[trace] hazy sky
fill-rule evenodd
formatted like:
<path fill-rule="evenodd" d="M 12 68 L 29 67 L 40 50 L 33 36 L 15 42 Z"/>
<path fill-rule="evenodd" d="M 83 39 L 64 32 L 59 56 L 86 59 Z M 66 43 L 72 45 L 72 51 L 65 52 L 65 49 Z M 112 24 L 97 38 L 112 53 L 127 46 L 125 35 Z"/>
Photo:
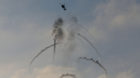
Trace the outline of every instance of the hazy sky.
<path fill-rule="evenodd" d="M 78 18 L 78 24 L 75 24 L 75 26 L 81 28 L 77 25 L 83 26 L 89 31 L 89 35 L 83 31 L 75 31 L 77 32 L 81 32 L 89 38 L 93 42 L 100 52 L 102 56 L 101 61 L 108 71 L 109 78 L 140 78 L 140 40 L 140 0 L 61 0 L 62 3 L 65 3 L 67 11 L 63 11 L 59 4 L 59 0 L 0 0 L 0 60 L 0 78 L 58 78 L 63 73 L 70 72 L 76 74 L 77 78 L 104 78 L 103 76 L 104 72 L 96 65 L 90 62 L 83 61 L 79 61 L 76 59 L 80 56 L 94 57 L 98 59 L 98 57 L 94 50 L 85 42 L 76 37 L 75 40 L 69 42 L 65 42 L 65 44 L 57 47 L 56 58 L 55 62 L 52 62 L 52 55 L 53 49 L 48 50 L 37 58 L 33 64 L 30 72 L 29 69 L 29 63 L 35 54 L 45 47 L 53 43 L 51 32 L 52 26 L 55 20 L 59 17 L 64 18 L 64 27 L 67 27 L 71 21 L 69 20 L 70 18 L 69 13 Z"/>

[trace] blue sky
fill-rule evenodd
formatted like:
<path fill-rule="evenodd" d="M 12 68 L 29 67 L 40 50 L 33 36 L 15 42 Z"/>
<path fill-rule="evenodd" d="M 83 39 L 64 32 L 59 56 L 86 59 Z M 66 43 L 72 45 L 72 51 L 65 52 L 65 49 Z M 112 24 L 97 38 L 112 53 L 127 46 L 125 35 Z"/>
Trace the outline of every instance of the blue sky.
<path fill-rule="evenodd" d="M 68 10 L 65 12 L 62 10 L 57 0 L 0 0 L 0 49 L 0 78 L 58 78 L 60 74 L 70 72 L 75 73 L 78 77 L 76 78 L 103 78 L 104 74 L 102 70 L 97 66 L 92 63 L 83 61 L 77 62 L 77 57 L 81 56 L 85 56 L 98 58 L 97 54 L 94 51 L 87 43 L 77 38 L 73 41 L 63 43 L 65 44 L 57 47 L 56 60 L 55 62 L 52 62 L 52 49 L 47 50 L 46 53 L 42 54 L 33 64 L 32 69 L 32 74 L 28 69 L 29 62 L 35 54 L 45 47 L 49 45 L 53 42 L 51 33 L 53 24 L 55 20 L 59 17 L 64 18 L 64 28 L 72 28 L 72 27 L 76 28 L 81 29 L 80 26 L 84 26 L 89 33 L 85 31 L 80 30 L 75 32 L 80 32 L 91 40 L 96 46 L 100 52 L 102 56 L 102 62 L 108 71 L 109 78 L 138 78 L 140 71 L 140 34 L 140 5 L 139 0 L 62 0 L 62 3 L 65 3 Z M 78 23 L 73 26 L 69 26 L 70 20 L 70 16 L 66 13 L 70 13 L 78 18 Z M 74 50 L 70 50 L 68 46 L 74 46 Z"/>

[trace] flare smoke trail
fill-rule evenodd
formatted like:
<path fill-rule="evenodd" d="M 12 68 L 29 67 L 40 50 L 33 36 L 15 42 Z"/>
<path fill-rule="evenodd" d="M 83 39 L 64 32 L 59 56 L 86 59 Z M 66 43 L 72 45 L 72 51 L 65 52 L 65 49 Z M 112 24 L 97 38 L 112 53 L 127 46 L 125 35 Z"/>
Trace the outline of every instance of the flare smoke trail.
<path fill-rule="evenodd" d="M 68 77 L 76 78 L 76 75 L 74 74 L 65 73 L 67 74 L 63 74 L 59 77 L 61 78 Z"/>
<path fill-rule="evenodd" d="M 77 35 L 89 43 L 90 46 L 95 49 L 96 52 L 99 56 L 101 59 L 101 55 L 98 50 L 92 43 L 91 41 L 90 41 L 84 36 L 79 33 L 77 33 Z"/>
<path fill-rule="evenodd" d="M 55 58 L 55 52 L 56 52 L 55 48 L 56 50 L 56 45 L 54 45 L 54 51 L 53 56 L 53 62 Z M 54 44 L 56 43 L 56 38 L 54 38 Z"/>
<path fill-rule="evenodd" d="M 46 51 L 44 50 L 48 50 L 47 49 L 59 44 L 60 43 L 56 43 L 52 44 L 48 46 L 43 49 L 35 56 L 33 58 L 30 63 L 31 66 L 32 64 L 38 56 L 44 52 Z"/>
<path fill-rule="evenodd" d="M 78 19 L 76 17 L 71 17 L 71 19 L 70 19 L 70 24 L 69 24 L 67 29 L 68 29 L 68 40 L 70 42 L 70 44 L 75 41 L 74 39 L 78 39 L 76 37 L 78 36 L 79 37 L 84 40 L 95 50 L 95 52 L 97 54 L 97 56 L 99 58 L 98 60 L 101 60 L 101 55 L 97 48 L 95 47 L 95 45 L 87 38 L 85 36 L 81 34 L 82 32 L 81 31 L 83 28 L 85 30 L 88 31 L 87 29 L 80 25 L 80 24 L 78 24 Z M 87 34 L 91 35 L 87 32 Z M 74 43 L 74 44 L 76 44 Z M 86 33 L 86 32 L 85 32 Z M 70 46 L 71 46 L 71 45 Z"/>
<path fill-rule="evenodd" d="M 64 37 L 62 36 L 64 36 L 63 31 L 61 27 L 63 25 L 63 21 L 62 18 L 58 18 L 55 22 L 53 26 L 54 26 L 54 28 L 52 34 L 53 36 L 54 34 L 54 44 L 52 44 L 49 46 L 48 46 L 42 50 L 34 57 L 33 58 L 30 63 L 30 65 L 33 63 L 36 58 L 46 50 L 49 48 L 54 47 L 53 58 L 55 57 L 55 53 L 56 45 L 58 45 L 58 42 L 55 41 L 60 40 Z"/>
<path fill-rule="evenodd" d="M 53 26 L 54 28 L 52 34 L 53 36 L 54 34 L 54 44 L 57 42 L 59 41 L 57 40 L 62 40 L 64 36 L 64 33 L 62 29 L 63 23 L 63 19 L 62 18 L 58 18 L 55 22 Z M 56 45 L 54 45 L 53 58 L 53 61 L 55 59 Z"/>
<path fill-rule="evenodd" d="M 78 24 L 78 21 L 76 17 L 72 17 L 71 20 L 71 24 L 69 28 L 71 29 L 70 32 L 71 35 L 73 35 L 69 37 L 75 37 L 73 36 L 77 35 L 86 41 L 95 51 L 99 58 L 100 59 L 101 59 L 101 55 L 97 48 L 95 46 L 90 40 L 80 33 L 81 29 L 82 29 L 86 30 L 89 35 L 91 36 L 87 29 L 84 27 Z"/>
<path fill-rule="evenodd" d="M 63 19 L 62 18 L 58 18 L 55 22 L 53 26 L 55 27 L 53 28 L 57 28 L 63 25 Z"/>
<path fill-rule="evenodd" d="M 91 61 L 95 63 L 101 67 L 104 71 L 107 76 L 107 71 L 103 65 L 97 60 L 92 59 L 94 58 L 81 57 L 78 59 L 83 59 L 89 61 Z"/>

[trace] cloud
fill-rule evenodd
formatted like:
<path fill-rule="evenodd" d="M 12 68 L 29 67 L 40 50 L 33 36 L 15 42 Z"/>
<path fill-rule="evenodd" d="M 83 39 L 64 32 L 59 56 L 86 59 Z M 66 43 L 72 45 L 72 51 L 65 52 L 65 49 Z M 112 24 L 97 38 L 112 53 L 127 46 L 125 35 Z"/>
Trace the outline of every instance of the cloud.
<path fill-rule="evenodd" d="M 2 77 L 6 78 L 4 77 L 9 78 L 59 78 L 62 74 L 71 73 L 76 75 L 78 77 L 76 78 L 81 78 L 79 73 L 75 68 L 69 67 L 54 66 L 50 65 L 52 66 L 47 66 L 43 68 L 37 68 L 33 69 L 33 71 L 29 73 L 29 70 L 24 68 L 20 68 L 16 69 L 14 68 L 13 70 L 9 70 L 6 72 L 4 73 L 6 74 L 1 74 L 0 77 Z M 9 75 L 8 72 L 11 72 Z M 0 70 L 3 71 L 5 70 Z"/>
<path fill-rule="evenodd" d="M 95 37 L 96 38 L 97 36 L 97 42 L 101 45 L 99 50 L 101 50 L 102 49 L 101 54 L 103 54 L 102 52 L 106 52 L 104 53 L 103 57 L 106 57 L 105 61 L 104 61 L 108 71 L 111 71 L 111 74 L 114 73 L 120 72 L 121 73 L 119 75 L 111 77 L 114 78 L 135 78 L 133 75 L 134 72 L 122 72 L 120 71 L 126 71 L 130 69 L 131 71 L 131 69 L 135 71 L 135 72 L 139 72 L 139 70 L 134 70 L 136 69 L 140 67 L 133 67 L 136 65 L 140 65 L 136 63 L 139 62 L 135 59 L 138 59 L 137 53 L 139 53 L 138 51 L 134 51 L 140 47 L 139 43 L 140 35 L 139 37 L 140 26 L 140 22 L 137 20 L 140 20 L 140 7 L 139 3 L 134 2 L 137 0 L 108 0 L 108 1 L 104 3 L 104 2 L 96 6 L 96 10 L 93 10 L 93 13 L 96 18 L 89 24 L 93 27 L 88 28 Z M 135 64 L 134 61 L 131 61 L 132 59 L 135 60 Z M 133 54 L 134 56 L 134 57 L 132 56 Z M 103 77 L 101 76 L 100 76 L 101 78 Z M 137 77 L 139 77 L 138 75 Z M 131 75 L 128 75 L 129 74 Z"/>
<path fill-rule="evenodd" d="M 96 71 L 93 71 L 97 69 L 92 70 L 94 69 L 91 69 L 91 67 L 88 68 L 83 71 L 79 71 L 77 68 L 69 67 L 65 67 L 59 66 L 49 65 L 45 67 L 41 68 L 35 68 L 31 71 L 28 70 L 30 69 L 22 68 L 20 66 L 20 68 L 14 64 L 14 65 L 12 64 L 8 64 L 10 65 L 6 65 L 2 66 L 2 68 L 5 67 L 4 69 L 2 69 L 0 68 L 1 69 L 0 72 L 1 72 L 0 77 L 5 78 L 58 78 L 63 74 L 69 73 L 74 74 L 75 74 L 77 78 L 94 78 L 92 77 L 99 78 L 135 78 L 135 76 L 133 72 L 129 71 L 120 72 L 117 74 L 116 74 L 113 76 L 109 74 L 108 75 L 107 77 L 105 74 L 102 74 L 96 77 L 96 74 L 94 74 L 98 71 L 94 72 Z M 5 69 L 7 66 L 7 70 L 5 70 Z"/>
<path fill-rule="evenodd" d="M 103 74 L 103 75 L 98 76 L 98 78 L 107 78 L 106 75 Z"/>
<path fill-rule="evenodd" d="M 126 72 L 120 72 L 115 76 L 107 76 L 103 74 L 97 77 L 98 78 L 135 78 L 134 75 L 135 74 L 129 71 L 124 71 Z"/>
<path fill-rule="evenodd" d="M 139 49 L 139 46 L 135 46 L 135 43 L 139 43 L 139 33 L 135 33 L 136 29 L 139 30 L 140 24 L 139 19 L 140 21 L 140 5 L 136 4 L 134 0 L 109 0 L 108 2 L 99 4 L 96 8 L 96 10 L 93 9 L 93 13 L 96 18 L 90 23 L 91 27 L 88 28 L 89 32 L 96 38 L 97 42 L 103 41 L 104 42 L 109 41 L 105 44 L 103 44 L 105 48 L 109 49 L 113 47 L 114 48 L 115 46 L 115 51 L 110 52 L 112 51 L 102 49 L 105 53 L 106 51 L 105 57 L 109 57 L 109 61 L 105 59 L 106 67 L 108 64 L 108 68 L 113 69 L 110 71 L 116 72 L 116 70 L 121 71 L 121 67 L 124 68 L 131 67 L 129 66 L 136 64 L 133 59 L 133 64 L 132 63 L 132 58 L 130 60 L 130 55 L 134 59 L 138 59 L 138 57 L 135 57 L 136 52 L 131 49 L 136 49 L 133 47 L 138 47 Z M 18 13 L 17 17 L 14 16 L 16 15 L 11 14 L 11 17 L 5 15 L 5 16 L 0 15 L 0 37 L 1 35 L 0 44 L 1 49 L 0 51 L 2 59 L 1 58 L 3 64 L 7 60 L 8 58 L 8 62 L 14 62 L 18 60 L 18 64 L 20 60 L 21 65 L 31 59 L 30 57 L 32 57 L 31 53 L 35 53 L 50 43 L 51 43 L 51 39 L 50 30 L 49 26 L 51 26 L 51 24 L 49 24 L 51 20 L 53 20 L 46 16 L 48 16 L 48 14 L 40 15 L 30 11 L 31 14 L 28 15 L 28 13 L 25 6 L 21 9 L 23 13 Z M 44 68 L 40 68 L 33 70 L 32 74 L 28 74 L 28 69 L 24 68 L 16 68 L 16 66 L 8 65 L 4 66 L 6 67 L 0 67 L 0 71 L 2 78 L 8 77 L 9 78 L 57 78 L 63 73 L 71 72 L 77 74 L 79 78 L 81 78 L 78 70 L 74 68 L 70 67 L 58 66 L 47 66 Z M 71 46 L 70 45 L 70 49 L 72 49 L 76 46 L 78 50 L 75 51 L 73 55 L 69 51 L 59 50 L 60 47 L 57 48 L 58 52 L 57 56 L 60 56 L 57 58 L 62 58 L 60 63 L 58 64 L 63 65 L 64 61 L 68 63 L 70 59 L 65 55 L 71 55 L 72 60 L 70 61 L 73 61 L 73 57 L 83 55 L 87 55 L 88 57 L 88 53 L 93 51 L 91 50 L 93 49 L 89 49 L 87 45 L 86 48 L 81 47 L 82 43 L 75 41 L 71 42 L 69 42 Z M 96 70 L 92 70 L 95 68 L 91 66 L 87 68 L 86 67 L 89 65 L 85 65 L 84 71 L 82 73 L 82 77 L 86 77 L 93 78 L 93 75 L 96 75 Z M 134 76 L 132 72 L 119 72 L 121 73 L 116 76 L 111 77 L 113 78 L 134 78 Z M 3 11 L 0 7 L 1 12 L 6 12 L 10 10 L 10 6 L 12 7 L 13 3 L 9 6 L 7 11 Z M 40 63 L 42 66 L 42 62 L 46 63 L 46 59 L 42 59 L 38 61 L 43 61 Z M 82 67 L 83 63 L 79 63 L 81 64 L 76 64 L 78 68 Z M 98 77 L 100 78 L 104 78 L 104 74 Z M 49 20 L 44 19 L 45 15 L 48 19 Z M 64 54 L 64 52 L 69 52 L 69 54 Z M 75 42 L 79 44 L 78 46 L 75 45 Z M 135 53 L 133 56 L 129 53 Z M 15 6 L 11 10 L 16 9 Z M 69 48 L 69 45 L 65 46 L 64 44 L 64 46 Z M 73 62 L 71 62 L 67 64 L 73 64 Z M 85 9 L 81 8 L 82 12 Z M 27 12 L 27 16 L 24 12 L 23 11 Z M 90 37 L 91 41 L 94 38 Z M 133 44 L 128 44 L 131 42 Z M 64 51 L 62 52 L 60 54 L 60 51 Z M 4 53 L 6 56 L 3 56 Z M 9 2 L 7 1 L 7 3 L 11 3 Z M 130 50 L 129 52 L 126 50 Z M 79 53 L 76 53 L 75 54 L 76 51 Z M 6 57 L 6 59 L 2 60 Z M 89 54 L 90 55 L 92 56 L 92 54 Z M 139 68 L 139 65 L 135 65 L 138 66 Z M 84 12 L 87 13 L 87 11 Z M 14 11 L 9 11 L 12 12 Z M 30 16 L 32 17 L 27 17 Z"/>
<path fill-rule="evenodd" d="M 128 71 L 129 72 L 121 72 L 115 77 L 118 78 L 134 78 L 134 76 L 132 72 Z"/>
<path fill-rule="evenodd" d="M 0 77 L 3 78 L 10 74 L 11 74 L 15 67 L 15 65 L 13 64 L 7 64 L 9 65 L 5 64 L 0 64 Z"/>
<path fill-rule="evenodd" d="M 0 37 L 1 35 L 0 44 L 1 42 L 0 46 L 1 48 L 0 53 L 4 54 L 0 57 L 2 57 L 2 63 L 9 62 L 9 61 L 12 62 L 12 60 L 16 61 L 16 62 L 20 60 L 21 62 L 21 60 L 25 60 L 24 55 L 26 55 L 27 52 L 31 57 L 30 53 L 33 52 L 33 47 L 35 50 L 35 47 L 39 49 L 39 48 L 43 48 L 43 46 L 38 46 L 41 44 L 45 46 L 45 44 L 50 42 L 49 40 L 51 40 L 51 36 L 50 33 L 51 31 L 49 27 L 40 27 L 40 24 L 32 21 L 25 21 L 21 20 L 19 23 L 15 23 L 19 25 L 17 26 L 5 26 L 4 24 L 8 23 L 11 21 L 9 20 L 4 20 L 3 24 L 1 20 L 0 25 Z M 21 59 L 14 59 L 15 57 L 16 56 L 17 56 L 16 58 L 19 56 L 23 58 Z M 21 55 L 18 55 L 18 56 L 15 54 L 19 54 L 17 53 L 21 53 Z M 14 18 L 13 20 L 15 20 Z M 4 55 L 6 56 L 3 56 Z"/>
<path fill-rule="evenodd" d="M 59 78 L 62 74 L 69 73 L 73 73 L 77 75 L 76 69 L 69 67 L 71 68 L 67 67 L 63 67 L 55 66 L 57 67 L 53 66 L 48 66 L 40 70 L 39 71 L 36 77 L 37 78 L 47 78 L 45 77 L 52 78 Z"/>
<path fill-rule="evenodd" d="M 32 75 L 27 74 L 27 70 L 23 69 L 18 69 L 20 70 L 15 71 L 11 76 L 10 78 L 34 78 L 30 76 Z"/>
<path fill-rule="evenodd" d="M 92 26 L 89 31 L 93 31 L 92 32 L 96 39 L 96 36 L 98 40 L 109 40 L 111 34 L 109 34 L 115 31 L 122 31 L 128 29 L 126 30 L 131 30 L 132 25 L 134 29 L 135 28 L 139 28 L 140 22 L 137 20 L 140 20 L 140 9 L 139 9 L 140 7 L 138 3 L 137 5 L 135 0 L 110 0 L 104 3 L 100 3 L 102 4 L 97 5 L 95 10 L 93 10 L 93 13 L 96 18 L 92 22 L 90 25 L 92 25 Z"/>

